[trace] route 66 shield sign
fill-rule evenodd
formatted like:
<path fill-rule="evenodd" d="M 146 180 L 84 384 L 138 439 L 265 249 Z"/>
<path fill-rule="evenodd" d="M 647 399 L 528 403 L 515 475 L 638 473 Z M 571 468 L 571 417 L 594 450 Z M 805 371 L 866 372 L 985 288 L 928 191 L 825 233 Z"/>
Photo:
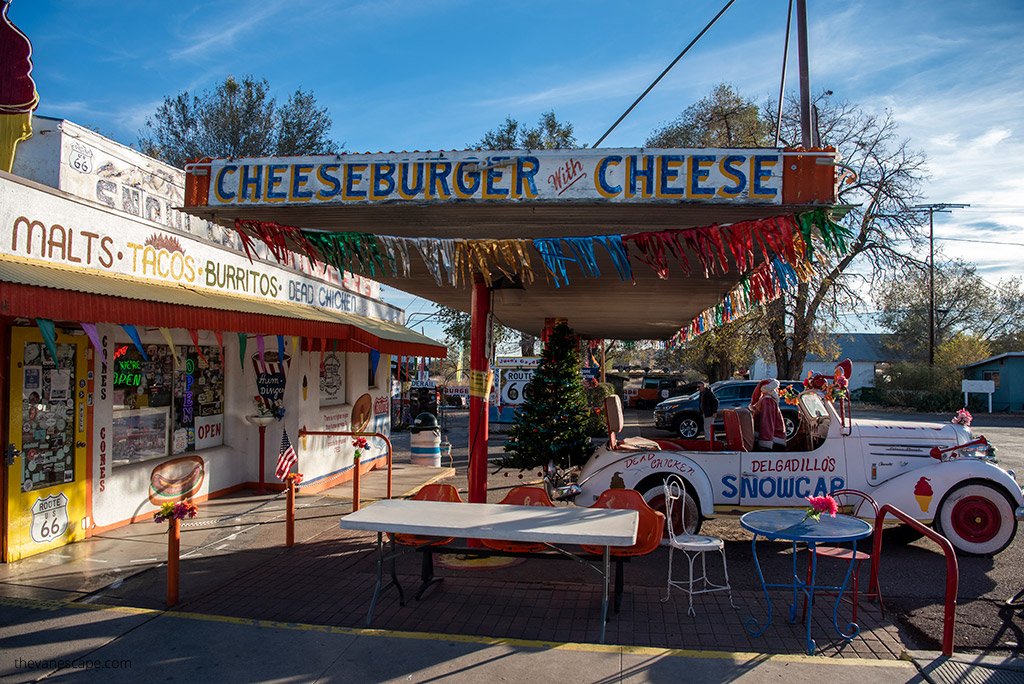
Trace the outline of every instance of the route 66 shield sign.
<path fill-rule="evenodd" d="M 92 173 L 93 163 L 93 153 L 91 149 L 82 145 L 76 143 L 72 144 L 68 162 L 70 167 L 81 173 L 86 174 Z"/>
<path fill-rule="evenodd" d="M 68 497 L 62 492 L 56 495 L 38 498 L 31 507 L 32 519 L 30 531 L 31 539 L 35 542 L 41 544 L 49 543 L 65 534 L 69 527 L 68 504 Z"/>

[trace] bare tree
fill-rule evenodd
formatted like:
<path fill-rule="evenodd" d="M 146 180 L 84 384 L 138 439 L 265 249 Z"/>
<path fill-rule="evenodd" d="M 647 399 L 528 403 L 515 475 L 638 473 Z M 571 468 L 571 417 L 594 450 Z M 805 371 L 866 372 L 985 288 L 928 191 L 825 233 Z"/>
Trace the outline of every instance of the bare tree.
<path fill-rule="evenodd" d="M 990 286 L 981 278 L 975 265 L 956 259 L 936 262 L 934 282 L 935 294 L 935 340 L 937 349 L 962 334 L 1001 347 L 1004 340 L 1017 340 L 1024 331 L 1024 293 L 1020 276 Z M 925 269 L 913 269 L 888 275 L 875 290 L 874 300 L 880 309 L 879 324 L 892 332 L 894 342 L 908 359 L 927 360 L 927 346 L 920 343 L 928 339 L 929 309 L 929 272 Z"/>
<path fill-rule="evenodd" d="M 927 177 L 924 154 L 910 148 L 907 140 L 900 138 L 891 112 L 871 114 L 848 102 L 835 102 L 830 91 L 824 91 L 815 98 L 814 106 L 821 146 L 834 146 L 843 159 L 837 205 L 847 211 L 840 221 L 854 233 L 845 253 L 835 260 L 816 259 L 812 281 L 798 284 L 795 294 L 783 296 L 765 308 L 765 329 L 781 378 L 799 378 L 816 325 L 824 315 L 852 307 L 863 300 L 859 286 L 877 284 L 887 274 L 904 271 L 919 264 L 906 247 L 923 243 L 920 212 L 907 211 L 920 199 L 920 187 Z M 799 138 L 799 108 L 796 99 L 789 98 L 782 120 L 782 138 L 789 147 Z M 775 128 L 773 108 L 765 105 L 761 115 Z"/>
<path fill-rule="evenodd" d="M 756 325 L 738 328 L 735 335 L 751 329 L 747 349 L 757 344 L 775 359 L 779 378 L 799 378 L 807 354 L 821 346 L 821 334 L 838 320 L 837 314 L 862 300 L 858 285 L 876 282 L 885 274 L 918 264 L 905 247 L 921 243 L 921 215 L 907 210 L 920 199 L 920 184 L 926 179 L 924 156 L 898 137 L 896 124 L 890 112 L 871 114 L 848 102 L 834 102 L 831 91 L 823 91 L 813 101 L 821 146 L 834 146 L 842 158 L 837 214 L 854 235 L 839 258 L 815 254 L 812 281 L 799 284 L 795 292 L 779 298 L 751 316 Z M 776 126 L 775 103 L 767 103 L 760 108 L 729 85 L 721 84 L 703 99 L 684 110 L 677 119 L 651 134 L 647 146 L 722 147 L 767 146 Z M 799 102 L 791 96 L 784 107 L 781 129 L 783 144 L 794 147 L 800 137 Z M 706 350 L 728 351 L 711 343 Z"/>

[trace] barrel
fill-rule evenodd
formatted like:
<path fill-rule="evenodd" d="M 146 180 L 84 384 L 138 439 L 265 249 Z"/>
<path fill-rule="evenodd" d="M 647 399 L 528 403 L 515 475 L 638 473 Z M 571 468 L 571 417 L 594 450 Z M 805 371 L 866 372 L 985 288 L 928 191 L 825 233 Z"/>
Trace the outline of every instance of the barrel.
<path fill-rule="evenodd" d="M 440 436 L 439 431 L 425 430 L 410 434 L 411 460 L 412 465 L 441 467 L 440 447 Z"/>
<path fill-rule="evenodd" d="M 440 442 L 440 427 L 437 422 L 436 417 L 429 413 L 420 413 L 410 428 L 410 439 L 411 463 L 415 465 L 441 467 Z"/>

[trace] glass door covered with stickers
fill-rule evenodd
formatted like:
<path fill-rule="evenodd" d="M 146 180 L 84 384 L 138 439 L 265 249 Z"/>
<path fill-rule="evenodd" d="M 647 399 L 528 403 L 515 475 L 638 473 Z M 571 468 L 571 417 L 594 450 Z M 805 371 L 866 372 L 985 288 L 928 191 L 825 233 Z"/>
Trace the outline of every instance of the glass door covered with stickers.
<path fill-rule="evenodd" d="M 8 532 L 4 558 L 8 562 L 84 538 L 87 520 L 86 425 L 86 354 L 89 347 L 86 338 L 55 331 L 52 339 L 46 339 L 37 328 L 12 328 L 11 349 L 9 431 L 12 457 L 7 463 L 8 501 Z"/>

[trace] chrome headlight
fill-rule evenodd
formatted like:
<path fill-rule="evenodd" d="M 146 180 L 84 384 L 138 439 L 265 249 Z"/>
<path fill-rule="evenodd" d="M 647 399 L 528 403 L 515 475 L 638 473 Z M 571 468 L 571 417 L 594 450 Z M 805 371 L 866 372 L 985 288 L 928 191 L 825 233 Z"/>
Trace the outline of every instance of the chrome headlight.
<path fill-rule="evenodd" d="M 957 456 L 961 458 L 971 458 L 995 462 L 995 448 L 990 444 L 979 444 L 979 445 L 962 448 L 956 450 Z"/>

